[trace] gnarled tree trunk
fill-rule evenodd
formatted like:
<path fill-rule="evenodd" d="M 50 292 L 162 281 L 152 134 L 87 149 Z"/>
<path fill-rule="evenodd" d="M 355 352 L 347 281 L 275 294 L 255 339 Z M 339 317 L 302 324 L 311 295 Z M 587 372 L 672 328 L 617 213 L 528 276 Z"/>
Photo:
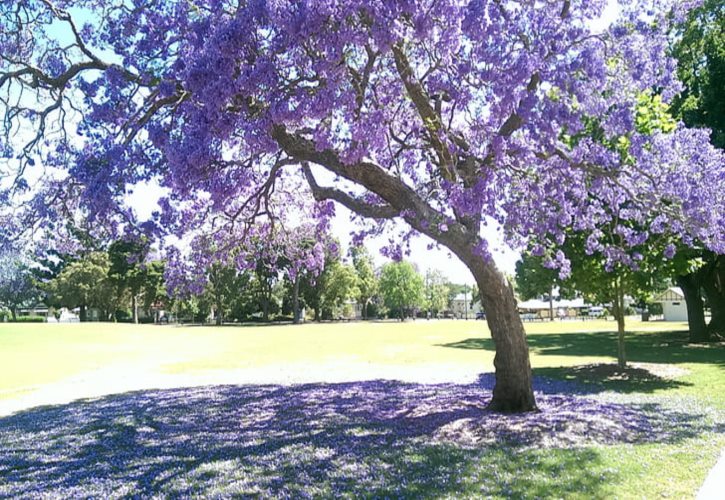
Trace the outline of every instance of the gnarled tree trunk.
<path fill-rule="evenodd" d="M 487 321 L 496 349 L 494 361 L 496 380 L 489 409 L 504 412 L 524 412 L 537 410 L 532 384 L 532 374 L 529 358 L 529 351 L 525 331 L 519 314 L 513 289 L 504 275 L 498 270 L 493 262 L 474 255 L 470 254 L 463 261 L 472 273 L 480 291 L 482 304 L 486 314 Z"/>
<path fill-rule="evenodd" d="M 707 297 L 711 312 L 711 320 L 707 327 L 710 333 L 715 333 L 725 336 L 725 255 L 719 255 L 716 259 L 707 275 L 703 281 L 703 289 Z"/>

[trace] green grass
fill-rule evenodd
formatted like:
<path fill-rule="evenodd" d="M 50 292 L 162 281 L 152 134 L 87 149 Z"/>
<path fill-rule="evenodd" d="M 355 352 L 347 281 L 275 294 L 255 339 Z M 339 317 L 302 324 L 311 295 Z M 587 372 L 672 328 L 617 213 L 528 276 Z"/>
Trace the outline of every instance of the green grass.
<path fill-rule="evenodd" d="M 652 400 L 715 422 L 708 431 L 661 443 L 615 445 L 553 450 L 510 449 L 497 445 L 478 450 L 452 449 L 438 446 L 392 451 L 388 461 L 391 472 L 403 470 L 410 480 L 410 496 L 428 496 L 436 483 L 427 477 L 431 474 L 444 474 L 453 487 L 442 494 L 454 497 L 461 495 L 478 496 L 483 491 L 495 497 L 640 498 L 693 497 L 725 442 L 722 423 L 725 410 L 725 345 L 688 345 L 684 324 L 628 322 L 627 354 L 630 362 L 663 364 L 680 369 L 676 377 L 660 376 L 636 370 L 610 376 L 586 366 L 616 361 L 615 323 L 601 321 L 526 324 L 535 375 L 583 383 L 592 394 L 605 393 L 624 402 L 645 403 Z M 371 380 L 394 369 L 445 374 L 448 369 L 474 374 L 493 371 L 493 346 L 484 323 L 471 321 L 421 321 L 405 323 L 363 323 L 250 327 L 187 327 L 96 324 L 68 325 L 0 324 L 0 402 L 16 400 L 48 388 L 109 370 L 164 376 L 202 377 L 225 372 L 256 373 L 285 370 L 294 377 L 312 368 L 365 373 Z"/>

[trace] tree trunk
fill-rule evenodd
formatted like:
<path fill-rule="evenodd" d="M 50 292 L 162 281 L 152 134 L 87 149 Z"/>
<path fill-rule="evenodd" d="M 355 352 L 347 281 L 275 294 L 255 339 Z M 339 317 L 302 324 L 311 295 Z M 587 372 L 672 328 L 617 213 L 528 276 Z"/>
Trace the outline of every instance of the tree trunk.
<path fill-rule="evenodd" d="M 529 358 L 529 350 L 523 325 L 518 310 L 513 288 L 503 274 L 496 268 L 494 263 L 473 254 L 460 251 L 459 255 L 472 273 L 476 281 L 481 294 L 481 299 L 496 350 L 494 361 L 496 380 L 491 401 L 488 406 L 490 410 L 504 412 L 524 412 L 537 410 L 532 384 L 532 373 Z"/>
<path fill-rule="evenodd" d="M 299 324 L 301 319 L 300 316 L 299 298 L 300 280 L 299 276 L 296 276 L 293 286 L 292 304 L 293 314 L 293 324 Z"/>
<path fill-rule="evenodd" d="M 554 321 L 553 302 L 553 283 L 550 288 L 549 303 L 549 305 L 550 321 Z"/>
<path fill-rule="evenodd" d="M 618 353 L 617 357 L 618 361 L 618 365 L 620 369 L 625 369 L 627 365 L 627 362 L 625 346 L 625 324 L 624 291 L 619 278 L 615 278 L 614 296 L 613 305 L 613 312 L 617 322 L 618 340 Z"/>
<path fill-rule="evenodd" d="M 367 320 L 367 311 L 368 299 L 363 299 L 365 300 L 361 300 L 362 304 L 361 317 L 361 319 L 366 320 Z"/>
<path fill-rule="evenodd" d="M 79 317 L 79 321 L 82 322 L 86 322 L 87 320 L 87 310 L 86 305 L 80 305 Z"/>
<path fill-rule="evenodd" d="M 18 321 L 17 320 L 17 307 L 13 307 L 15 306 L 11 307 L 11 313 L 13 321 L 14 322 Z"/>
<path fill-rule="evenodd" d="M 675 279 L 682 290 L 685 297 L 688 315 L 689 337 L 690 342 L 707 342 L 709 338 L 704 316 L 704 306 L 700 284 L 700 278 L 698 273 L 691 273 L 686 275 L 679 276 Z"/>
<path fill-rule="evenodd" d="M 489 408 L 497 411 L 520 412 L 537 410 L 532 387 L 532 376 L 526 336 L 511 285 L 490 259 L 484 259 L 478 250 L 484 242 L 478 237 L 480 218 L 470 217 L 462 222 L 452 222 L 444 231 L 431 222 L 439 219 L 440 215 L 407 184 L 373 163 L 365 161 L 351 165 L 344 162 L 332 151 L 319 151 L 312 141 L 289 132 L 280 124 L 272 129 L 272 136 L 285 152 L 303 163 L 306 178 L 317 200 L 333 198 L 360 215 L 375 219 L 401 216 L 412 227 L 453 251 L 470 270 L 481 292 L 482 303 L 496 348 L 494 361 L 496 380 Z M 368 205 L 352 198 L 346 193 L 332 189 L 324 190 L 317 185 L 307 162 L 313 162 L 367 189 L 381 197 L 388 205 Z M 402 74 L 406 74 L 405 62 L 398 53 L 395 64 L 403 69 Z M 408 81 L 406 88 L 411 88 Z"/>
<path fill-rule="evenodd" d="M 269 320 L 269 311 L 270 307 L 269 300 L 265 289 L 265 291 L 263 291 L 262 302 L 261 306 L 262 304 L 263 319 L 265 322 Z"/>
<path fill-rule="evenodd" d="M 725 255 L 719 255 L 712 268 L 703 281 L 703 289 L 707 297 L 711 312 L 711 320 L 707 327 L 710 333 L 715 333 L 725 336 Z"/>
<path fill-rule="evenodd" d="M 132 314 L 133 322 L 134 324 L 138 324 L 138 299 L 136 294 L 132 292 Z"/>

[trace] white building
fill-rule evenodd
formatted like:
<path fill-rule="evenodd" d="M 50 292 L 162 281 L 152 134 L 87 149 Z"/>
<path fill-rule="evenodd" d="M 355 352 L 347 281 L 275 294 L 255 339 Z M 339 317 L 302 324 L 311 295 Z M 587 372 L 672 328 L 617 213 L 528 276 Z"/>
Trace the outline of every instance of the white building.
<path fill-rule="evenodd" d="M 451 303 L 451 311 L 454 317 L 460 319 L 476 319 L 476 314 L 482 311 L 480 301 L 473 301 L 472 293 L 461 293 L 455 296 Z"/>
<path fill-rule="evenodd" d="M 687 309 L 684 295 L 680 287 L 670 287 L 654 299 L 654 302 L 662 303 L 664 319 L 666 321 L 676 321 L 681 322 L 688 321 Z"/>
<path fill-rule="evenodd" d="M 559 319 L 570 318 L 581 316 L 583 311 L 589 310 L 591 306 L 585 303 L 583 298 L 577 298 L 572 300 L 562 300 L 564 299 L 555 300 L 551 304 L 549 300 L 535 299 L 524 301 L 518 303 L 518 308 L 521 313 L 527 315 L 526 319 L 549 319 L 550 313 L 550 309 L 553 309 L 554 317 Z"/>

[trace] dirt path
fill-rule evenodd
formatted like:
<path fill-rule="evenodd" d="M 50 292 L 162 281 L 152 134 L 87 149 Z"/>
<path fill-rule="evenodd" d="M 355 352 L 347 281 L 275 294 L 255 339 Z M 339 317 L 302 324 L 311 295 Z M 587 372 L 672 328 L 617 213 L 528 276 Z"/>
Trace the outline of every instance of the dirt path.
<path fill-rule="evenodd" d="M 485 367 L 475 368 L 452 364 L 380 365 L 351 360 L 340 360 L 314 364 L 304 363 L 286 363 L 230 370 L 211 370 L 179 374 L 160 372 L 158 363 L 136 364 L 131 371 L 127 365 L 113 365 L 97 370 L 88 371 L 52 384 L 25 388 L 18 392 L 18 396 L 0 400 L 0 417 L 38 406 L 65 404 L 75 400 L 141 390 L 192 387 L 208 385 L 270 384 L 287 385 L 309 383 L 334 383 L 382 379 L 421 383 L 469 383 L 474 381 Z"/>

